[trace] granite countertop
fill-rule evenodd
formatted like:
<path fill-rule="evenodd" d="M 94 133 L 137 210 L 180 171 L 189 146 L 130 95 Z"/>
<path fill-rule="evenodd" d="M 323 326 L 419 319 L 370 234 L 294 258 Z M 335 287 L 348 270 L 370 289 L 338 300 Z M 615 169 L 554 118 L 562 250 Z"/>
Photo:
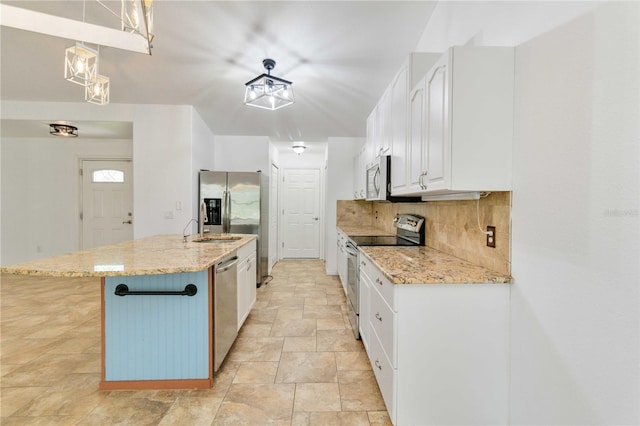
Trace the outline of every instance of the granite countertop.
<path fill-rule="evenodd" d="M 235 240 L 228 239 L 214 242 L 194 242 L 198 235 L 187 237 L 187 242 L 183 243 L 183 235 L 162 235 L 127 241 L 120 243 L 22 263 L 1 268 L 0 272 L 21 275 L 49 276 L 58 277 L 88 277 L 148 275 L 203 271 L 207 269 L 242 246 L 256 239 L 256 235 L 242 234 L 234 234 L 241 239 Z"/>
<path fill-rule="evenodd" d="M 361 252 L 378 266 L 386 277 L 394 284 L 455 284 L 486 283 L 509 283 L 511 279 L 509 275 L 500 274 L 456 257 L 428 247 L 422 246 L 409 247 L 405 246 L 368 246 L 359 248 Z"/>

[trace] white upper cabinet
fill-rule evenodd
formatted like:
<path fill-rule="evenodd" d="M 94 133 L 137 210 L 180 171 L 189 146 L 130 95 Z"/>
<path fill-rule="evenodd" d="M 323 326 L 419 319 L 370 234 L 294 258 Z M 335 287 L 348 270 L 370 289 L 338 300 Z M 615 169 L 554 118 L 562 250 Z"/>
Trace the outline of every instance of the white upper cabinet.
<path fill-rule="evenodd" d="M 482 191 L 507 191 L 512 189 L 513 94 L 514 86 L 514 48 L 462 46 L 450 49 L 435 63 L 425 76 L 423 82 L 424 102 L 421 108 L 416 101 L 411 103 L 412 133 L 422 131 L 421 153 L 421 170 L 417 177 L 418 193 L 425 195 L 434 195 Z M 407 193 L 416 193 L 416 185 L 408 185 Z M 411 181 L 417 180 L 410 161 Z M 420 125 L 412 121 L 422 117 Z M 419 96 L 415 90 L 413 94 Z"/>

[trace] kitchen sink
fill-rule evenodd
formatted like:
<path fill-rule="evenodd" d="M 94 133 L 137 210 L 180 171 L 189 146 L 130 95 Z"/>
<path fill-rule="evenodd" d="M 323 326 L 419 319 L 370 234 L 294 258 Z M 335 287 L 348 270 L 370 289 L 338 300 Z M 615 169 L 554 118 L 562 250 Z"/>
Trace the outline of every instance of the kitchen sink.
<path fill-rule="evenodd" d="M 217 234 L 215 235 L 206 235 L 203 237 L 194 237 L 191 242 L 208 243 L 216 243 L 231 242 L 236 241 L 242 239 L 242 236 L 237 236 Z"/>

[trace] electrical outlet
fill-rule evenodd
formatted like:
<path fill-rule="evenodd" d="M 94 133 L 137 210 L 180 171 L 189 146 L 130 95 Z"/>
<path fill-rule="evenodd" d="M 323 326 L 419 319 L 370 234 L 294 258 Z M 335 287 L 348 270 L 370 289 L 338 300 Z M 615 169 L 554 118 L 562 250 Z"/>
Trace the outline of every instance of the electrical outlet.
<path fill-rule="evenodd" d="M 495 237 L 496 239 L 496 230 L 495 226 L 487 226 L 487 238 L 486 243 L 487 247 L 495 248 L 496 246 Z"/>

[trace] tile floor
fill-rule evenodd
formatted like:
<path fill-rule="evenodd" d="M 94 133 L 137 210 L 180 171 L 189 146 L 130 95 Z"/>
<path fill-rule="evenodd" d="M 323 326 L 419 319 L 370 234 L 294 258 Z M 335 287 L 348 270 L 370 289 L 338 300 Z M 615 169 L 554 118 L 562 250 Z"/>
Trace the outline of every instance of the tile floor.
<path fill-rule="evenodd" d="M 203 390 L 147 391 L 99 391 L 100 365 L 100 311 L 99 280 L 82 278 L 43 278 L 2 275 L 0 299 L 1 315 L 0 366 L 1 382 L 0 425 L 116 425 L 386 425 L 390 421 L 361 341 L 354 340 L 345 311 L 345 296 L 337 277 L 324 275 L 324 262 L 309 260 L 279 262 L 273 270 L 273 281 L 259 289 L 256 304 L 210 389 Z"/>

